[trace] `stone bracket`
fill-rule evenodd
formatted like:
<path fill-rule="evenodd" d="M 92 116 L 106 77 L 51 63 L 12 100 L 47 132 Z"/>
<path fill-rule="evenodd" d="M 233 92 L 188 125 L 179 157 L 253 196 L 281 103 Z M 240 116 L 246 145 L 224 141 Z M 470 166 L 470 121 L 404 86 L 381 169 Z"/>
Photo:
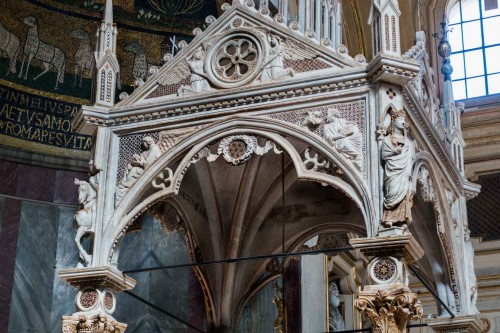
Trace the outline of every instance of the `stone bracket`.
<path fill-rule="evenodd" d="M 130 290 L 134 288 L 137 281 L 124 274 L 115 268 L 108 266 L 101 266 L 99 267 L 93 267 L 70 269 L 61 270 L 59 273 L 59 277 L 66 282 L 73 286 L 80 288 L 88 286 L 96 287 L 99 286 L 106 287 L 118 292 L 126 290 Z"/>
<path fill-rule="evenodd" d="M 452 318 L 435 318 L 427 321 L 428 326 L 436 332 L 441 333 L 477 333 L 482 332 L 483 327 L 483 323 L 479 317 L 480 316 L 459 316 Z"/>
<path fill-rule="evenodd" d="M 403 233 L 399 235 L 381 236 L 374 237 L 350 239 L 350 243 L 354 249 L 358 250 L 366 256 L 369 257 L 396 256 L 402 256 L 408 264 L 410 264 L 419 260 L 423 257 L 424 251 L 415 239 L 410 233 Z"/>

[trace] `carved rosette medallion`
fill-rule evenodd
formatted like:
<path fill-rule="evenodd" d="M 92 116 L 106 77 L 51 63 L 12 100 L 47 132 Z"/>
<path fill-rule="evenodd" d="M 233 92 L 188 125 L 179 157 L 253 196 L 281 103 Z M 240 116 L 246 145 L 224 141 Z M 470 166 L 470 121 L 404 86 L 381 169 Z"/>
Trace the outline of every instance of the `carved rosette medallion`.
<path fill-rule="evenodd" d="M 233 136 L 227 137 L 220 141 L 218 149 L 218 154 L 223 156 L 226 161 L 234 165 L 239 165 L 245 163 L 252 155 L 254 153 L 257 146 L 257 140 L 254 136 L 241 135 Z"/>
<path fill-rule="evenodd" d="M 235 88 L 249 83 L 257 78 L 261 71 L 264 65 L 264 60 L 268 52 L 268 47 L 263 37 L 259 34 L 255 34 L 245 30 L 240 31 L 231 31 L 220 38 L 211 48 L 205 60 L 205 71 L 210 81 L 216 86 L 223 88 Z"/>

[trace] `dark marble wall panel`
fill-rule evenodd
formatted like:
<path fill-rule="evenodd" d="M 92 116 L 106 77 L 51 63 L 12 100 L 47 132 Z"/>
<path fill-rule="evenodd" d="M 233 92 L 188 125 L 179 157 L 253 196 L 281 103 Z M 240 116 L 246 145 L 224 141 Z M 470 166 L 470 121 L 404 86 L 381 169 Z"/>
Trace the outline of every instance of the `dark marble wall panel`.
<path fill-rule="evenodd" d="M 1 265 L 0 274 L 0 315 L 0 332 L 7 332 L 9 321 L 9 316 L 11 305 L 12 293 L 12 289 L 14 281 L 14 272 L 16 256 L 18 234 L 19 230 L 19 223 L 21 211 L 21 201 L 7 198 L 4 201 L 4 207 L 2 219 L 2 231 L 0 234 L 0 261 Z"/>
<path fill-rule="evenodd" d="M 50 315 L 52 300 L 52 289 L 54 278 L 54 269 L 56 256 L 59 210 L 57 206 L 28 202 L 23 202 L 21 212 L 21 220 L 19 228 L 19 233 L 15 266 L 14 282 L 8 332 L 13 333 L 36 332 L 50 332 Z"/>
<path fill-rule="evenodd" d="M 275 292 L 273 288 L 274 281 L 271 281 L 258 291 L 246 304 L 238 321 L 237 333 L 274 333 L 274 323 L 278 315 L 278 312 L 276 306 L 273 302 L 273 297 L 275 296 Z M 281 286 L 281 278 L 279 282 Z"/>
<path fill-rule="evenodd" d="M 26 199 L 38 200 L 48 202 L 52 202 L 54 195 L 54 187 L 56 171 L 57 170 L 28 165 L 19 165 L 18 178 L 16 193 L 16 196 Z"/>
<path fill-rule="evenodd" d="M 301 315 L 301 271 L 300 256 L 299 259 L 291 259 L 285 271 L 285 281 L 284 285 L 287 316 L 287 322 L 288 328 L 287 333 L 301 333 L 302 326 Z"/>
<path fill-rule="evenodd" d="M 120 252 L 119 265 L 120 270 L 187 263 L 189 262 L 188 252 L 183 238 L 177 231 L 167 234 L 163 231 L 159 222 L 149 215 L 144 215 L 141 231 L 128 234 L 123 241 Z M 189 317 L 189 294 L 190 268 L 183 268 L 140 273 L 131 275 L 139 282 L 133 292 L 165 310 L 187 321 Z M 157 311 L 123 294 L 118 296 L 118 303 L 114 318 L 125 321 L 129 326 L 126 333 L 157 332 L 185 332 L 185 325 L 168 316 Z"/>
<path fill-rule="evenodd" d="M 78 289 L 71 286 L 60 279 L 57 274 L 61 269 L 75 267 L 77 266 L 79 256 L 77 247 L 74 241 L 75 230 L 73 221 L 76 208 L 66 207 L 60 209 L 59 216 L 58 237 L 57 241 L 56 264 L 53 286 L 53 292 L 50 323 L 50 333 L 61 333 L 61 319 L 62 315 L 70 315 L 76 311 L 74 300 Z"/>
<path fill-rule="evenodd" d="M 75 177 L 76 179 L 88 181 L 89 176 L 85 173 L 69 171 L 62 170 L 58 170 L 55 177 L 54 194 L 54 203 L 68 204 L 72 204 L 77 205 L 78 193 L 78 186 L 74 184 Z"/>
<path fill-rule="evenodd" d="M 3 214 L 5 205 L 5 197 L 1 196 L 0 197 L 0 237 L 2 232 L 2 228 Z"/>
<path fill-rule="evenodd" d="M 2 194 L 14 196 L 16 194 L 18 175 L 18 171 L 20 164 L 4 161 L 0 161 L 0 174 L 2 177 L 0 188 L 0 193 Z"/>
<path fill-rule="evenodd" d="M 193 270 L 191 270 L 189 282 L 189 303 L 188 322 L 192 325 L 205 331 L 207 327 L 207 322 L 205 310 L 205 301 L 203 291 L 197 276 Z M 199 332 L 191 328 L 188 331 L 188 333 L 195 333 Z"/>

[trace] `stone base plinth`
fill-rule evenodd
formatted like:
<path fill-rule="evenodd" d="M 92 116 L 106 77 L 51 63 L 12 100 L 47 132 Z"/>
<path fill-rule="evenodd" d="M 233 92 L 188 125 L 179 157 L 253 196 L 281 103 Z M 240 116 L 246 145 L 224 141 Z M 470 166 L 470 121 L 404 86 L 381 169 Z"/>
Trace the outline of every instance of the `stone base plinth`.
<path fill-rule="evenodd" d="M 70 269 L 61 270 L 59 273 L 60 278 L 73 286 L 80 288 L 88 286 L 96 287 L 100 286 L 108 288 L 118 292 L 132 289 L 136 286 L 136 281 L 114 268 L 109 266 L 102 266 L 98 267 L 93 267 Z"/>
<path fill-rule="evenodd" d="M 401 233 L 396 230 L 393 232 L 383 233 L 377 237 L 361 238 L 351 239 L 350 243 L 353 247 L 361 252 L 368 257 L 399 256 L 403 257 L 406 261 L 407 265 L 417 261 L 423 257 L 424 251 L 415 239 L 410 233 Z"/>
<path fill-rule="evenodd" d="M 454 318 L 437 318 L 431 319 L 427 321 L 428 326 L 436 332 L 441 333 L 478 333 L 482 332 L 483 328 L 483 323 L 479 317 L 480 316 L 458 316 Z"/>

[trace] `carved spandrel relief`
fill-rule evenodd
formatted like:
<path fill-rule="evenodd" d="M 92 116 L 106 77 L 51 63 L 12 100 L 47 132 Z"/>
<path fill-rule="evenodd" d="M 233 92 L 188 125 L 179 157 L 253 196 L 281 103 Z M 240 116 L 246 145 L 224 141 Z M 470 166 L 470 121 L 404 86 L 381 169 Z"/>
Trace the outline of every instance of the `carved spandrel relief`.
<path fill-rule="evenodd" d="M 403 110 L 397 111 L 391 109 L 389 126 L 385 130 L 385 134 L 382 138 L 381 149 L 381 157 L 384 162 L 384 210 L 382 220 L 382 225 L 386 227 L 399 226 L 405 226 L 412 222 L 411 210 L 413 203 L 413 197 L 414 193 L 411 189 L 411 178 L 412 170 L 415 159 L 415 143 L 408 137 L 407 130 L 406 114 Z"/>
<path fill-rule="evenodd" d="M 323 138 L 337 151 L 345 158 L 353 162 L 354 166 L 360 171 L 364 171 L 364 158 L 365 142 L 364 137 L 365 119 L 364 115 L 365 111 L 365 102 L 361 100 L 352 102 L 335 104 L 330 106 L 326 106 L 307 109 L 300 112 L 294 111 L 275 114 L 268 116 L 271 118 L 276 119 L 297 125 L 305 128 Z M 336 118 L 333 113 L 337 114 Z"/>
<path fill-rule="evenodd" d="M 358 126 L 355 122 L 341 118 L 339 110 L 331 108 L 327 110 L 326 122 L 323 129 L 323 139 L 327 141 L 329 145 L 333 147 L 338 151 L 346 158 L 353 161 L 353 162 L 359 170 L 362 170 L 363 162 L 362 148 L 363 146 L 363 138 Z"/>
<path fill-rule="evenodd" d="M 128 190 L 136 181 L 143 173 L 145 169 L 155 161 L 161 154 L 161 150 L 152 137 L 147 136 L 142 139 L 142 145 L 143 151 L 139 154 L 134 154 L 131 161 L 127 166 L 124 173 L 123 177 L 121 181 L 117 187 L 116 194 L 116 203 L 119 203 Z"/>
<path fill-rule="evenodd" d="M 81 241 L 82 237 L 87 234 L 94 233 L 96 214 L 97 186 L 98 188 L 98 175 L 90 177 L 89 182 L 75 179 L 75 185 L 79 185 L 78 192 L 78 201 L 79 205 L 76 213 L 74 219 L 78 227 L 76 234 L 75 239 L 80 255 L 80 261 L 77 267 L 82 267 L 87 266 L 90 264 L 92 257 L 83 247 Z"/>

